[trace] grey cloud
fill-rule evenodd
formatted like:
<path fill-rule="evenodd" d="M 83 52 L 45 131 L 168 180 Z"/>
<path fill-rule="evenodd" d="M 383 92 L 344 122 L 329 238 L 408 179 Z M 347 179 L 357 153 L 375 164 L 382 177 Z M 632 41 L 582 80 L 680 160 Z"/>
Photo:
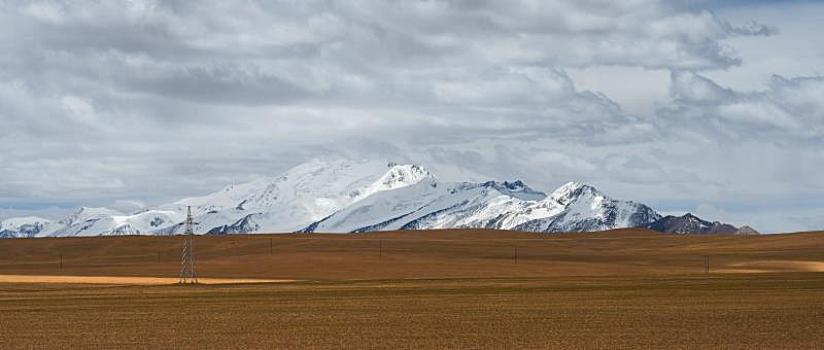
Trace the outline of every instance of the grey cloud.
<path fill-rule="evenodd" d="M 742 60 L 726 42 L 730 37 L 771 35 L 775 29 L 756 23 L 732 24 L 693 2 L 645 0 L 633 1 L 309 1 L 234 2 L 134 1 L 124 4 L 108 2 L 10 1 L 0 3 L 0 164 L 0 203 L 54 202 L 131 207 L 209 191 L 259 175 L 273 175 L 308 158 L 330 154 L 420 162 L 436 169 L 449 179 L 520 178 L 543 190 L 573 179 L 589 180 L 615 196 L 648 201 L 719 201 L 724 196 L 760 201 L 799 195 L 803 186 L 824 194 L 820 180 L 804 174 L 786 186 L 773 181 L 797 170 L 816 170 L 812 165 L 794 165 L 783 157 L 796 156 L 811 164 L 822 160 L 821 152 L 799 143 L 815 144 L 822 132 L 821 78 L 773 78 L 767 91 L 738 92 L 704 77 L 709 69 L 733 69 Z M 571 68 L 606 66 L 672 70 L 671 100 L 655 115 L 632 115 L 608 95 L 580 88 L 565 72 Z M 700 165 L 723 170 L 724 174 L 702 172 Z M 740 143 L 720 152 L 718 148 L 731 140 Z M 759 137 L 770 137 L 769 144 L 751 143 Z M 764 159 L 753 160 L 752 152 L 760 152 Z"/>
<path fill-rule="evenodd" d="M 704 77 L 690 72 L 678 71 L 672 71 L 671 76 L 670 96 L 677 102 L 682 104 L 703 105 L 710 105 L 719 104 L 734 98 L 734 92 L 730 89 L 722 87 L 713 81 Z"/>
<path fill-rule="evenodd" d="M 469 63 L 484 66 L 496 61 L 510 64 L 580 66 L 601 64 L 676 68 L 726 67 L 738 63 L 738 58 L 719 42 L 730 35 L 754 35 L 762 33 L 749 27 L 735 27 L 705 11 L 685 11 L 654 0 L 629 3 L 594 3 L 574 1 L 504 3 L 498 2 L 357 2 L 248 3 L 244 6 L 234 6 L 219 2 L 186 3 L 145 1 L 123 6 L 107 3 L 72 3 L 50 2 L 7 4 L 4 19 L 18 38 L 16 50 L 26 59 L 18 60 L 16 70 L 27 70 L 43 79 L 58 78 L 50 75 L 55 70 L 68 70 L 92 80 L 109 78 L 108 83 L 127 91 L 136 89 L 164 96 L 227 103 L 281 103 L 311 91 L 326 97 L 331 93 L 345 94 L 352 80 L 380 85 L 394 77 L 392 72 L 429 69 L 435 64 L 442 70 L 459 69 Z"/>
<path fill-rule="evenodd" d="M 772 76 L 768 90 L 748 92 L 741 92 L 723 87 L 711 80 L 698 74 L 689 72 L 673 72 L 670 92 L 674 103 L 658 113 L 664 116 L 659 118 L 662 128 L 671 130 L 689 125 L 689 129 L 701 132 L 717 134 L 733 140 L 756 138 L 779 144 L 805 142 L 813 144 L 820 144 L 824 133 L 824 105 L 820 97 L 824 91 L 824 77 L 802 77 L 790 79 L 778 76 Z"/>

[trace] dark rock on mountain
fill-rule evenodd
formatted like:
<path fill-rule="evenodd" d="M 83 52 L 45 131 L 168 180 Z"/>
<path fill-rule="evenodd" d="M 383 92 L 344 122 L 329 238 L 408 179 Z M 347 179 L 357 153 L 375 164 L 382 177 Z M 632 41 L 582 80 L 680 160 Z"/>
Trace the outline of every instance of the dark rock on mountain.
<path fill-rule="evenodd" d="M 711 222 L 701 219 L 690 213 L 680 216 L 666 216 L 646 226 L 646 228 L 665 233 L 684 234 L 739 234 L 739 228 L 729 224 L 723 223 L 717 221 Z M 745 226 L 747 229 L 741 233 L 748 232 L 757 232 L 747 226 Z"/>

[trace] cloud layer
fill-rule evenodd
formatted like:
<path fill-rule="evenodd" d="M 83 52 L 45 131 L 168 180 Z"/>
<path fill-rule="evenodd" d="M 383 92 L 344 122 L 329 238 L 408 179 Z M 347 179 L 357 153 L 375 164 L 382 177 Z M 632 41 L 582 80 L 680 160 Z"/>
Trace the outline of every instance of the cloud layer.
<path fill-rule="evenodd" d="M 206 191 L 262 174 L 273 174 L 311 157 L 337 154 L 353 157 L 378 157 L 425 163 L 449 177 L 519 177 L 546 189 L 575 178 L 590 181 L 612 194 L 686 210 L 705 202 L 736 209 L 748 204 L 789 208 L 788 202 L 824 194 L 824 183 L 809 173 L 822 169 L 822 77 L 784 77 L 763 72 L 770 83 L 764 90 L 738 91 L 710 79 L 708 71 L 733 70 L 744 60 L 728 42 L 735 38 L 761 38 L 776 33 L 776 27 L 752 21 L 733 23 L 693 1 L 361 1 L 288 1 L 229 3 L 221 1 L 37 2 L 3 2 L 0 7 L 0 120 L 4 137 L 0 145 L 0 206 L 14 208 L 80 204 L 153 203 Z M 669 97 L 652 113 L 632 114 L 606 94 L 580 88 L 567 71 L 595 67 L 669 72 Z M 631 79 L 612 84 L 642 84 Z"/>

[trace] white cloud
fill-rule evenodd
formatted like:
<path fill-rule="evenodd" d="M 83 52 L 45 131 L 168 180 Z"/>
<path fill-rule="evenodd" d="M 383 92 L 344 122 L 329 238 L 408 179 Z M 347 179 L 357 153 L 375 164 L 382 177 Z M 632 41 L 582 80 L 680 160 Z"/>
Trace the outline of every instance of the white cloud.
<path fill-rule="evenodd" d="M 68 95 L 63 97 L 59 100 L 65 113 L 65 115 L 74 121 L 87 124 L 93 124 L 96 120 L 96 114 L 93 105 L 88 101 L 82 98 L 75 96 Z"/>
<path fill-rule="evenodd" d="M 146 208 L 146 204 L 139 200 L 116 200 L 110 207 L 110 208 L 118 211 L 124 213 L 131 213 L 139 211 Z"/>
<path fill-rule="evenodd" d="M 61 8 L 57 4 L 48 2 L 36 2 L 28 4 L 21 9 L 23 13 L 31 16 L 38 20 L 54 23 L 59 23 L 63 18 L 63 14 Z"/>
<path fill-rule="evenodd" d="M 758 100 L 752 101 L 743 101 L 719 106 L 717 110 L 718 115 L 731 121 L 737 123 L 744 123 L 759 124 L 767 126 L 772 126 L 789 130 L 798 129 L 801 125 L 795 121 L 793 117 L 785 112 L 777 106 L 773 104 Z"/>
<path fill-rule="evenodd" d="M 771 36 L 763 37 L 740 36 L 729 38 L 726 42 L 735 49 L 744 60 L 734 69 L 721 70 L 706 72 L 707 76 L 724 85 L 742 91 L 761 90 L 768 87 L 770 75 L 775 74 L 787 77 L 802 76 L 819 76 L 824 75 L 821 64 L 822 57 L 824 57 L 824 45 L 816 45 L 815 33 L 819 31 L 824 20 L 824 3 L 817 1 L 765 1 L 747 5 L 722 8 L 714 12 L 737 23 L 742 23 L 753 20 L 774 25 L 777 29 Z"/>

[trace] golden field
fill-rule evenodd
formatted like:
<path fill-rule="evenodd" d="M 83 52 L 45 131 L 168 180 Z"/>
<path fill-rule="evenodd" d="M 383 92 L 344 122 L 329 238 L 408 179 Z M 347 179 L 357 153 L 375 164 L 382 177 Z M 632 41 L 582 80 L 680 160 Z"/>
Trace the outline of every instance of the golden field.
<path fill-rule="evenodd" d="M 763 348 L 816 349 L 824 345 L 824 233 L 751 236 L 672 236 L 641 230 L 624 230 L 587 234 L 544 234 L 488 231 L 454 230 L 339 235 L 262 235 L 195 237 L 198 275 L 208 284 L 175 286 L 183 237 L 120 237 L 0 240 L 0 349 L 59 348 L 641 348 Z"/>

